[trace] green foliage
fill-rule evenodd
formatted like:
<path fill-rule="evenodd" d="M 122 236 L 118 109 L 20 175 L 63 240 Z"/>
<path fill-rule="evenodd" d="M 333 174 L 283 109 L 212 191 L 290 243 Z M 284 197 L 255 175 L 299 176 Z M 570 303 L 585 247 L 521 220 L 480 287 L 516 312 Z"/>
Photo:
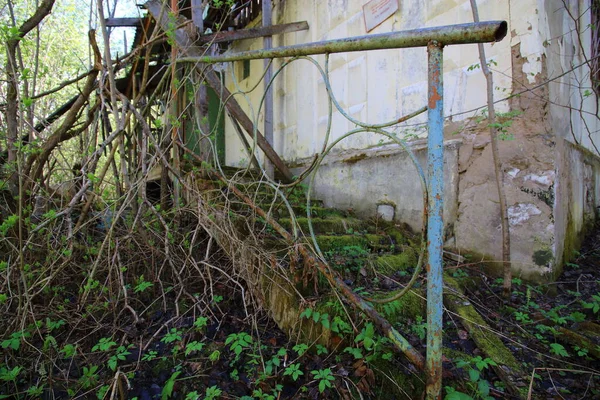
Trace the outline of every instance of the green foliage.
<path fill-rule="evenodd" d="M 423 317 L 419 315 L 420 316 L 416 316 L 415 321 L 411 326 L 411 331 L 421 339 L 419 340 L 424 340 L 426 336 L 427 323 L 426 322 L 423 318 Z"/>
<path fill-rule="evenodd" d="M 92 364 L 89 368 L 85 366 L 83 367 L 83 371 L 82 375 L 79 379 L 79 383 L 84 389 L 88 389 L 96 385 L 98 378 L 98 366 Z"/>
<path fill-rule="evenodd" d="M 356 273 L 360 271 L 360 269 L 364 267 L 370 253 L 365 248 L 358 246 L 344 246 L 340 248 L 325 252 L 325 256 L 332 267 L 338 270 L 347 272 L 348 273 Z"/>
<path fill-rule="evenodd" d="M 369 322 L 365 326 L 353 342 L 357 343 L 362 342 L 363 347 L 368 350 L 372 350 L 375 343 L 374 339 L 375 333 L 373 324 Z"/>
<path fill-rule="evenodd" d="M 115 354 L 110 357 L 107 364 L 112 371 L 115 371 L 119 360 L 122 361 L 126 359 L 126 356 L 131 354 L 125 346 L 119 346 L 116 351 Z"/>
<path fill-rule="evenodd" d="M 167 344 L 175 342 L 183 340 L 182 339 L 182 333 L 176 328 L 172 328 L 160 341 L 166 344 Z"/>
<path fill-rule="evenodd" d="M 161 400 L 166 400 L 172 397 L 175 382 L 177 378 L 181 373 L 181 371 L 175 371 L 167 381 L 166 381 L 161 393 Z"/>
<path fill-rule="evenodd" d="M 550 352 L 555 355 L 564 357 L 568 357 L 569 355 L 564 346 L 558 343 L 551 343 L 550 346 Z"/>
<path fill-rule="evenodd" d="M 318 344 L 316 345 L 317 355 L 329 354 L 328 353 L 328 348 L 322 345 Z"/>
<path fill-rule="evenodd" d="M 152 350 L 142 356 L 142 361 L 151 361 L 157 358 L 158 356 L 158 355 L 157 351 L 152 351 Z"/>
<path fill-rule="evenodd" d="M 0 370 L 0 380 L 5 381 L 10 381 L 15 382 L 23 368 L 22 366 L 18 366 L 11 369 L 9 369 L 5 367 L 1 367 Z"/>
<path fill-rule="evenodd" d="M 300 369 L 300 364 L 293 363 L 286 367 L 284 372 L 284 376 L 291 376 L 294 381 L 297 381 L 300 376 L 304 375 L 304 374 Z"/>
<path fill-rule="evenodd" d="M 309 347 L 309 346 L 303 343 L 301 343 L 293 346 L 293 350 L 298 353 L 298 354 L 300 357 L 304 354 L 305 354 Z"/>
<path fill-rule="evenodd" d="M 490 383 L 482 377 L 482 372 L 492 366 L 497 366 L 496 362 L 489 358 L 482 358 L 480 355 L 469 360 L 458 360 L 457 367 L 466 369 L 469 379 L 467 385 L 471 393 L 470 395 L 459 391 L 451 387 L 446 387 L 446 393 L 445 400 L 466 400 L 470 399 L 493 400 L 493 397 L 490 396 Z"/>
<path fill-rule="evenodd" d="M 328 388 L 332 388 L 332 383 L 335 379 L 330 368 L 316 370 L 310 371 L 316 381 L 318 381 L 318 388 L 320 393 L 322 393 Z"/>
<path fill-rule="evenodd" d="M 359 359 L 363 358 L 363 356 L 362 351 L 358 348 L 350 347 L 346 347 L 344 350 L 345 353 L 349 353 L 354 356 L 355 359 Z"/>
<path fill-rule="evenodd" d="M 206 327 L 208 322 L 208 318 L 202 316 L 198 316 L 200 317 L 197 317 L 193 324 L 194 328 L 198 331 L 203 331 L 205 327 Z"/>
<path fill-rule="evenodd" d="M 202 350 L 205 344 L 201 342 L 196 341 L 192 341 L 186 345 L 185 354 L 185 356 L 187 356 L 193 352 L 198 351 L 198 352 Z"/>
<path fill-rule="evenodd" d="M 582 299 L 581 303 L 585 309 L 589 309 L 595 314 L 599 312 L 600 310 L 600 291 L 596 294 L 591 296 L 591 298 L 589 302 L 583 301 Z"/>
<path fill-rule="evenodd" d="M 113 341 L 109 338 L 101 338 L 98 343 L 94 346 L 92 348 L 92 352 L 100 351 L 103 352 L 110 350 L 112 347 L 117 345 L 117 343 Z"/>
<path fill-rule="evenodd" d="M 252 345 L 253 341 L 252 336 L 244 332 L 238 333 L 233 333 L 228 336 L 225 342 L 225 345 L 230 345 L 230 348 L 238 358 L 240 354 L 241 354 L 244 348 L 248 348 Z"/>
<path fill-rule="evenodd" d="M 204 400 L 212 400 L 217 398 L 222 394 L 222 390 L 220 389 L 216 386 L 211 386 L 213 387 L 206 388 Z"/>
<path fill-rule="evenodd" d="M 10 335 L 8 339 L 3 340 L 1 344 L 0 344 L 3 349 L 11 348 L 13 350 L 19 350 L 21 344 L 21 340 L 24 338 L 30 337 L 29 333 L 25 331 L 17 331 L 19 332 L 14 332 Z"/>
<path fill-rule="evenodd" d="M 144 280 L 144 276 L 142 273 L 136 282 L 136 287 L 135 285 L 134 292 L 137 293 L 143 292 L 147 289 L 153 286 L 153 284 Z"/>

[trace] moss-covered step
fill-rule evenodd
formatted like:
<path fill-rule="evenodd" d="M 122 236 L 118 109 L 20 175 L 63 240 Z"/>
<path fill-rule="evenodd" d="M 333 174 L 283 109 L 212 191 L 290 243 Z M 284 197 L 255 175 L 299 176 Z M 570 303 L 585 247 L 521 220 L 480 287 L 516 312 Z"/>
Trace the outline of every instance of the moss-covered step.
<path fill-rule="evenodd" d="M 367 228 L 368 224 L 364 221 L 354 218 L 332 217 L 325 218 L 312 218 L 312 223 L 315 234 L 324 234 L 328 233 L 343 234 L 353 231 L 359 231 Z M 305 234 L 309 233 L 308 219 L 305 217 L 300 218 L 295 218 L 298 226 Z M 292 230 L 292 223 L 290 218 L 282 218 L 277 222 L 287 230 L 291 232 Z"/>
<path fill-rule="evenodd" d="M 285 204 L 278 202 L 274 204 L 268 203 L 259 204 L 259 207 L 266 211 L 271 213 L 275 218 L 289 218 L 290 214 L 289 210 Z M 348 216 L 347 212 L 342 211 L 335 209 L 315 206 L 311 206 L 311 215 L 313 218 L 340 217 L 346 217 Z M 306 217 L 306 206 L 294 204 L 291 208 L 296 218 Z"/>
<path fill-rule="evenodd" d="M 444 303 L 448 309 L 459 316 L 461 323 L 469 333 L 471 338 L 482 352 L 488 357 L 495 361 L 498 365 L 492 367 L 497 375 L 502 379 L 510 393 L 523 399 L 527 397 L 527 381 L 529 377 L 512 353 L 483 319 L 468 299 L 464 296 L 464 292 L 460 283 L 448 274 L 444 274 Z"/>
<path fill-rule="evenodd" d="M 405 271 L 416 266 L 418 261 L 418 253 L 413 247 L 404 247 L 403 251 L 399 254 L 386 254 L 378 257 L 374 260 L 374 264 L 378 272 L 387 275 L 391 275 L 397 272 Z"/>
<path fill-rule="evenodd" d="M 391 243 L 390 238 L 384 235 L 372 234 L 360 234 L 354 235 L 318 235 L 316 238 L 321 251 L 326 252 L 339 250 L 350 247 L 360 247 L 366 250 L 377 250 L 386 249 L 390 250 Z"/>

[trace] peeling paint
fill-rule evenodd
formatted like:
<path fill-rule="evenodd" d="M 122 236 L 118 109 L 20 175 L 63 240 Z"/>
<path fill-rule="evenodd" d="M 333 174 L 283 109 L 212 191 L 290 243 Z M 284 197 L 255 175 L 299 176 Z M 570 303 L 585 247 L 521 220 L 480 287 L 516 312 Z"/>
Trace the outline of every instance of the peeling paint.
<path fill-rule="evenodd" d="M 524 177 L 524 181 L 531 181 L 540 185 L 548 187 L 554 183 L 555 173 L 554 171 L 548 171 L 543 174 L 529 174 Z"/>
<path fill-rule="evenodd" d="M 519 203 L 519 204 L 509 207 L 508 211 L 509 221 L 509 225 L 514 226 L 523 223 L 527 221 L 533 216 L 543 214 L 534 204 L 530 203 Z"/>

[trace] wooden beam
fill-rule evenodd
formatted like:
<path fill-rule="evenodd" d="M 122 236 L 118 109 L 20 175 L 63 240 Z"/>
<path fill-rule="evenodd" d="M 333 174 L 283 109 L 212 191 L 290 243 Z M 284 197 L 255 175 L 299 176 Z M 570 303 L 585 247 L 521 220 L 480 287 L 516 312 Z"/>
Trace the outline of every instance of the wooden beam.
<path fill-rule="evenodd" d="M 141 19 L 139 18 L 108 18 L 104 21 L 106 21 L 106 26 L 109 27 L 137 27 L 142 25 Z"/>
<path fill-rule="evenodd" d="M 207 65 L 196 65 L 196 70 L 203 74 L 207 82 L 221 99 L 231 116 L 238 120 L 239 123 L 250 137 L 254 138 L 254 125 L 252 121 L 232 95 L 230 91 L 222 84 L 221 80 L 211 68 L 202 69 Z M 287 182 L 291 182 L 294 176 L 285 164 L 264 137 L 258 129 L 256 128 L 257 144 L 266 156 L 281 173 Z M 144 5 L 163 30 L 167 31 L 169 27 L 168 8 L 158 0 L 150 0 Z M 178 29 L 175 33 L 175 41 L 182 52 L 192 57 L 200 57 L 203 53 L 201 48 L 193 45 L 189 35 L 182 29 Z M 186 23 L 185 18 L 178 16 L 178 25 L 182 26 Z"/>
<path fill-rule="evenodd" d="M 198 44 L 215 43 L 248 39 L 256 38 L 305 30 L 309 30 L 309 24 L 305 21 L 254 28 L 232 31 L 224 31 L 213 34 L 201 36 L 196 43 Z"/>

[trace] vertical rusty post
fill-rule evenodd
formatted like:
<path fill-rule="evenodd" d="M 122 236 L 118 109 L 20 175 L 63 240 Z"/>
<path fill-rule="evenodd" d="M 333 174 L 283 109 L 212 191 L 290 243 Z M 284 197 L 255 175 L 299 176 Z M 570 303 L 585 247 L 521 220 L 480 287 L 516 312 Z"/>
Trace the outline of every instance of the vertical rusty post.
<path fill-rule="evenodd" d="M 443 186 L 444 181 L 443 158 L 443 45 L 436 41 L 430 41 L 428 45 L 428 186 L 429 196 L 427 237 L 428 243 L 427 286 L 427 343 L 426 366 L 427 377 L 426 396 L 428 400 L 441 399 L 442 377 L 442 296 L 443 292 L 442 271 L 443 229 Z"/>

